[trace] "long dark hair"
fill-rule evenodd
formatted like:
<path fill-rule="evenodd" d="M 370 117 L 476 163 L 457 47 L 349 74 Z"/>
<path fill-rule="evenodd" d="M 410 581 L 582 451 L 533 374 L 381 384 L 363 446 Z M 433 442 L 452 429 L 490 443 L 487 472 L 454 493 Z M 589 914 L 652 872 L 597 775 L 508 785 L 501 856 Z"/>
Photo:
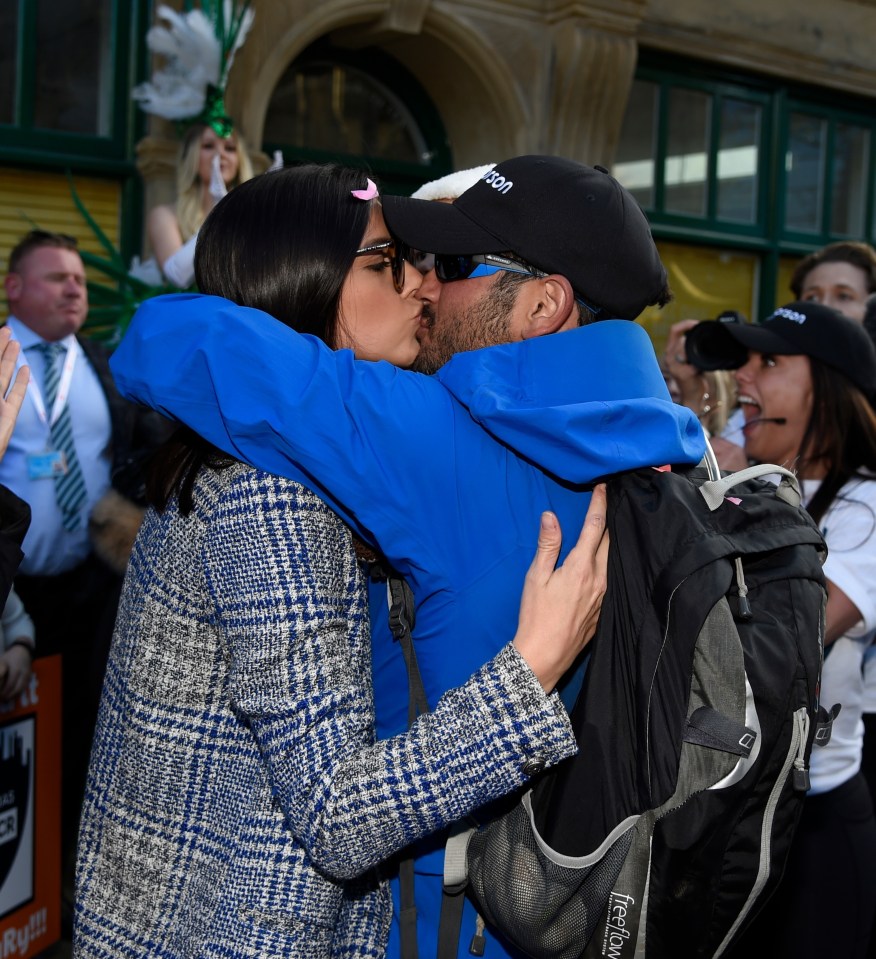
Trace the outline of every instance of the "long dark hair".
<path fill-rule="evenodd" d="M 369 222 L 371 204 L 352 197 L 351 192 L 365 187 L 365 173 L 340 166 L 308 164 L 258 176 L 235 187 L 212 210 L 199 232 L 195 256 L 195 278 L 199 291 L 262 310 L 299 332 L 315 335 L 334 348 L 336 344 L 339 304 L 342 287 Z M 202 465 L 219 470 L 234 461 L 184 426 L 155 455 L 147 479 L 147 500 L 161 511 L 176 494 L 182 515 L 191 511 L 193 484 Z"/>
<path fill-rule="evenodd" d="M 812 412 L 801 442 L 798 470 L 809 464 L 819 463 L 827 466 L 827 471 L 807 510 L 818 523 L 848 480 L 864 475 L 863 470 L 876 474 L 876 413 L 864 393 L 840 372 L 816 359 L 810 357 L 813 397 Z"/>

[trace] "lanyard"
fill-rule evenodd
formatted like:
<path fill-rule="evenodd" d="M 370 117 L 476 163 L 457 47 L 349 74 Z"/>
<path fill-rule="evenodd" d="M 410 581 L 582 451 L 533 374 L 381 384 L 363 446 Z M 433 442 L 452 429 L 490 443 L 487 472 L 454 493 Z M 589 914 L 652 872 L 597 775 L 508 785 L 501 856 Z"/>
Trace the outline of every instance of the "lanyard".
<path fill-rule="evenodd" d="M 66 403 L 68 397 L 74 369 L 80 348 L 78 342 L 74 339 L 68 349 L 60 379 L 57 394 L 48 421 L 42 394 L 33 377 L 29 380 L 28 389 L 38 417 L 42 423 L 52 426 L 56 423 Z"/>

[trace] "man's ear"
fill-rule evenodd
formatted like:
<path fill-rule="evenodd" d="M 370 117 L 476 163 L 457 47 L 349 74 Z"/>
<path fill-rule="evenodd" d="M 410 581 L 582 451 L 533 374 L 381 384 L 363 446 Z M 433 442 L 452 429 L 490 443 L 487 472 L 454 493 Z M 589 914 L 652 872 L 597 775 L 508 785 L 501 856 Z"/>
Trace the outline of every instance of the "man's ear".
<path fill-rule="evenodd" d="M 4 287 L 7 299 L 10 303 L 14 300 L 18 299 L 20 295 L 22 287 L 22 279 L 20 275 L 16 273 L 8 273 L 4 279 Z"/>
<path fill-rule="evenodd" d="M 575 328 L 578 324 L 579 313 L 572 288 L 566 277 L 558 274 L 552 274 L 543 278 L 537 283 L 525 284 L 533 293 L 521 338 L 526 339 Z"/>

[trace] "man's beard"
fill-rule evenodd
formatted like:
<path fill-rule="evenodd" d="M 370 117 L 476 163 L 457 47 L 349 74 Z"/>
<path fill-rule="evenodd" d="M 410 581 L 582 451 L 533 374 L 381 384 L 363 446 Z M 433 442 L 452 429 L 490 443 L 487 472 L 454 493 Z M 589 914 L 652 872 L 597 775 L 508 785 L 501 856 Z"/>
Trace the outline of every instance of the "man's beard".
<path fill-rule="evenodd" d="M 420 352 L 412 367 L 414 371 L 431 375 L 458 353 L 511 342 L 510 323 L 512 311 L 518 292 L 516 287 L 494 284 L 491 290 L 471 305 L 454 313 L 443 312 L 441 320 L 437 322 L 432 307 L 426 304 L 423 313 L 428 322 L 428 340 L 422 343 Z"/>

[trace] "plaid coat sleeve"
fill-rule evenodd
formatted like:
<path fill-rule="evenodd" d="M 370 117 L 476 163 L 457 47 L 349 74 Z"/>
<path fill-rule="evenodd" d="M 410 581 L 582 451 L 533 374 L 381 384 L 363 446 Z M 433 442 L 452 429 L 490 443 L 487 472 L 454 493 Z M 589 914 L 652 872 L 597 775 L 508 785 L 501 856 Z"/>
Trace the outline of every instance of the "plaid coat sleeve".
<path fill-rule="evenodd" d="M 361 616 L 352 637 L 346 616 L 313 598 L 313 584 L 328 584 L 328 596 L 359 594 L 361 582 L 337 555 L 313 549 L 303 556 L 294 546 L 303 542 L 298 524 L 307 523 L 307 509 L 287 510 L 288 489 L 298 485 L 254 470 L 242 477 L 222 509 L 228 511 L 205 544 L 205 566 L 230 664 L 229 690 L 233 707 L 250 728 L 269 771 L 273 792 L 314 864 L 338 879 L 356 876 L 414 840 L 459 819 L 473 809 L 521 786 L 528 779 L 523 766 L 536 757 L 549 766 L 574 752 L 575 744 L 566 714 L 557 697 L 547 697 L 526 663 L 509 644 L 461 687 L 449 692 L 403 736 L 374 743 L 369 644 L 362 639 L 368 625 Z M 314 497 L 301 497 L 297 499 L 320 511 L 325 507 Z M 238 508 L 244 490 L 251 505 L 246 511 Z"/>

